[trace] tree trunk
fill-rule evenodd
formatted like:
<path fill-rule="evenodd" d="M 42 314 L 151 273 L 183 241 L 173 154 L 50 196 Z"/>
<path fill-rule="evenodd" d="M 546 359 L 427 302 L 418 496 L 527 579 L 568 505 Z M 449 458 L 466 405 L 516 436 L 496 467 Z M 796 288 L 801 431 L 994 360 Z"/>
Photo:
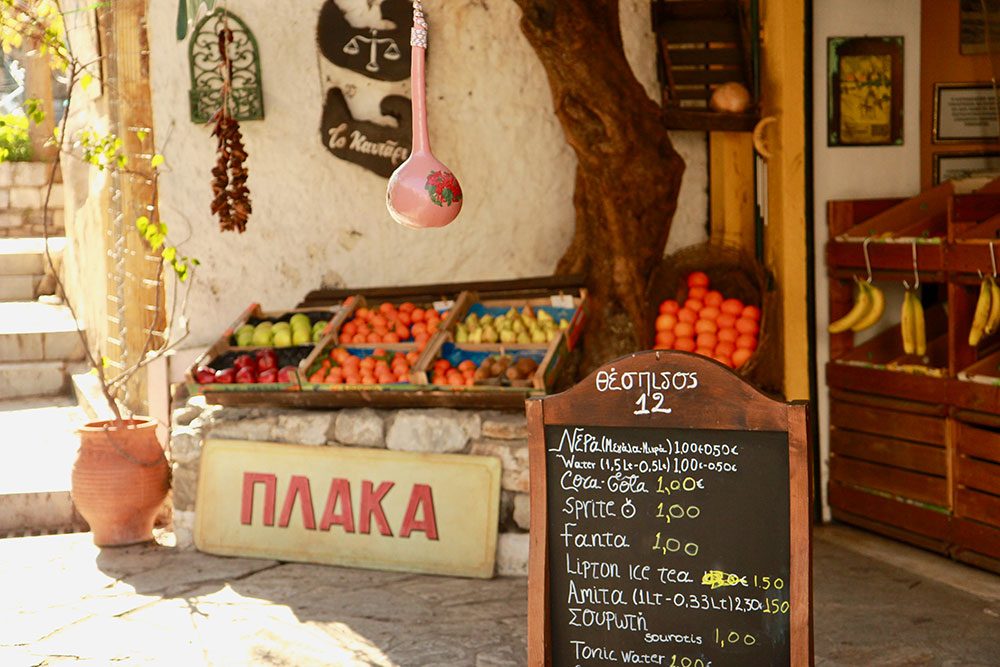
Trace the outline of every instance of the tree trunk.
<path fill-rule="evenodd" d="M 593 302 L 584 351 L 584 372 L 614 357 L 650 346 L 652 326 L 645 290 L 651 273 L 662 258 L 676 206 L 684 165 L 661 121 L 659 108 L 635 77 L 624 53 L 619 18 L 619 0 L 515 0 L 523 11 L 522 29 L 547 72 L 556 112 L 569 143 L 578 157 L 575 192 L 576 228 L 572 242 L 557 267 L 557 273 L 583 273 Z"/>

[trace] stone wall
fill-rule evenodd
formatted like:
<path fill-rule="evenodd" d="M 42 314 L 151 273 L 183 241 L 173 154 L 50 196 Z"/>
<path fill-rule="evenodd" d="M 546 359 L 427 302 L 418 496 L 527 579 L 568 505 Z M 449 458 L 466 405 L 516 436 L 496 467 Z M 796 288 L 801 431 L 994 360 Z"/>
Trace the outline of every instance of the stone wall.
<path fill-rule="evenodd" d="M 314 411 L 230 408 L 205 404 L 202 397 L 195 397 L 173 412 L 170 458 L 173 471 L 173 518 L 178 547 L 191 548 L 202 442 L 208 438 L 274 442 L 315 446 L 358 447 L 401 451 L 483 455 L 500 458 L 502 470 L 497 567 L 498 575 L 527 575 L 529 516 L 529 470 L 526 420 L 523 413 L 441 409 L 376 410 L 364 408 L 333 411 Z"/>
<path fill-rule="evenodd" d="M 0 162 L 0 237 L 42 237 L 44 233 L 42 211 L 47 189 L 51 165 L 43 162 Z M 57 177 L 57 183 L 53 185 L 49 206 L 49 225 L 48 232 L 50 236 L 61 236 L 65 234 L 63 216 L 64 201 L 61 179 Z"/>

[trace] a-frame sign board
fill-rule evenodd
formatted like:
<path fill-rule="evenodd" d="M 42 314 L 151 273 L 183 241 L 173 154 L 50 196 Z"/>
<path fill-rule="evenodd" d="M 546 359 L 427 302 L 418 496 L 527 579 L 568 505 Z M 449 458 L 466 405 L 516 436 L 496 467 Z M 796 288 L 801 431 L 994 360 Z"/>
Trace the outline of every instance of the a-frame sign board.
<path fill-rule="evenodd" d="M 766 397 L 721 364 L 695 355 L 676 352 L 646 352 L 615 360 L 563 394 L 527 401 L 531 476 L 531 543 L 529 593 L 529 665 L 558 667 L 618 664 L 658 664 L 672 667 L 781 666 L 803 667 L 812 664 L 810 481 L 806 405 L 781 403 Z"/>

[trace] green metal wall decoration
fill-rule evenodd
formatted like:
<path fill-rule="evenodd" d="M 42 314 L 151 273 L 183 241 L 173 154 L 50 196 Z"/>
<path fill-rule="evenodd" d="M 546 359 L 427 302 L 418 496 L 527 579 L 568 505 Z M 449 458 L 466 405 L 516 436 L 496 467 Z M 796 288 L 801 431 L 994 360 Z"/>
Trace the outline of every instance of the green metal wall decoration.
<path fill-rule="evenodd" d="M 257 43 L 253 34 L 244 22 L 233 13 L 220 9 L 208 15 L 196 25 L 189 43 L 189 59 L 191 80 L 190 101 L 191 122 L 207 123 L 221 107 L 226 96 L 232 117 L 237 120 L 260 120 L 264 118 L 264 112 L 261 75 Z M 225 46 L 229 61 L 228 69 L 220 51 L 220 43 L 223 39 L 229 43 Z M 225 95 L 227 76 L 229 83 L 229 93 Z"/>

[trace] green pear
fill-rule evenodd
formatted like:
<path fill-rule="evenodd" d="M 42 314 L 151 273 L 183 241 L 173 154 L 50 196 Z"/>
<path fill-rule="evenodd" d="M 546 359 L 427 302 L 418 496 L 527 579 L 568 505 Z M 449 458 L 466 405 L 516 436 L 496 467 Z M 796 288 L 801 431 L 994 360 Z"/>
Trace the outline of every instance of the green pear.
<path fill-rule="evenodd" d="M 531 335 L 527 331 L 523 331 L 518 333 L 516 339 L 516 343 L 521 344 L 527 344 L 531 343 Z"/>
<path fill-rule="evenodd" d="M 249 331 L 243 331 L 237 334 L 236 338 L 236 342 L 237 346 L 243 347 L 247 347 L 253 345 L 253 339 L 254 333 L 252 329 Z"/>
<path fill-rule="evenodd" d="M 516 309 L 516 308 L 511 307 L 506 314 L 507 319 L 516 320 L 520 319 L 520 315 Z"/>
<path fill-rule="evenodd" d="M 527 332 L 527 328 L 523 321 L 519 318 L 513 322 L 512 329 L 515 333 L 519 334 Z"/>
<path fill-rule="evenodd" d="M 500 330 L 499 334 L 499 338 L 500 342 L 505 343 L 515 343 L 517 339 L 517 335 L 512 329 L 508 328 Z"/>
<path fill-rule="evenodd" d="M 469 338 L 469 334 L 468 330 L 465 325 L 461 324 L 457 324 L 455 332 L 455 341 L 458 343 L 462 343 L 467 342 Z"/>
<path fill-rule="evenodd" d="M 470 332 L 468 338 L 468 342 L 474 344 L 479 344 L 483 342 L 483 329 L 477 328 Z"/>
<path fill-rule="evenodd" d="M 263 321 L 256 325 L 255 331 L 259 329 L 271 330 L 275 324 L 270 321 Z"/>
<path fill-rule="evenodd" d="M 490 326 L 486 326 L 483 330 L 482 338 L 484 342 L 491 343 L 497 343 L 499 340 L 499 333 L 494 327 Z"/>
<path fill-rule="evenodd" d="M 292 333 L 287 329 L 281 329 L 274 332 L 273 341 L 274 346 L 280 348 L 288 347 L 292 345 Z"/>
<path fill-rule="evenodd" d="M 252 336 L 251 345 L 263 347 L 272 345 L 272 332 L 270 327 L 265 328 L 257 327 Z"/>
<path fill-rule="evenodd" d="M 495 318 L 491 314 L 486 314 L 480 318 L 480 323 L 484 328 L 493 324 Z"/>
<path fill-rule="evenodd" d="M 554 319 L 551 314 L 543 309 L 538 309 L 537 314 L 537 318 L 541 323 L 548 322 L 552 322 Z"/>
<path fill-rule="evenodd" d="M 568 330 L 570 326 L 570 322 L 566 319 L 562 318 L 559 323 L 559 329 L 562 330 Z"/>
<path fill-rule="evenodd" d="M 556 337 L 558 333 L 558 329 L 551 328 L 546 330 L 545 334 L 546 338 L 546 342 L 552 342 Z"/>
<path fill-rule="evenodd" d="M 322 330 L 314 330 L 312 333 L 312 343 L 318 343 L 323 339 L 324 335 Z"/>
<path fill-rule="evenodd" d="M 321 331 L 327 326 L 328 322 L 325 320 L 320 320 L 315 323 L 312 328 L 313 332 Z"/>
<path fill-rule="evenodd" d="M 532 330 L 531 337 L 531 342 L 536 343 L 542 343 L 547 342 L 547 337 L 545 332 L 541 328 L 537 328 Z"/>
<path fill-rule="evenodd" d="M 529 305 L 525 305 L 521 312 L 523 318 L 528 319 L 535 319 L 535 315 L 533 311 Z"/>
<path fill-rule="evenodd" d="M 299 326 L 308 326 L 311 330 L 312 325 L 308 315 L 301 313 L 296 313 L 291 316 L 290 320 L 290 324 L 294 330 L 296 323 L 300 323 Z"/>
<path fill-rule="evenodd" d="M 254 326 L 249 324 L 245 324 L 236 329 L 235 334 L 236 336 L 240 336 L 242 334 L 247 334 L 252 335 L 254 331 Z"/>
<path fill-rule="evenodd" d="M 311 330 L 297 329 L 293 329 L 291 340 L 293 345 L 306 345 L 312 342 Z"/>
<path fill-rule="evenodd" d="M 479 319 L 476 313 L 472 313 L 466 318 L 465 323 L 470 331 L 478 327 L 479 323 Z"/>

